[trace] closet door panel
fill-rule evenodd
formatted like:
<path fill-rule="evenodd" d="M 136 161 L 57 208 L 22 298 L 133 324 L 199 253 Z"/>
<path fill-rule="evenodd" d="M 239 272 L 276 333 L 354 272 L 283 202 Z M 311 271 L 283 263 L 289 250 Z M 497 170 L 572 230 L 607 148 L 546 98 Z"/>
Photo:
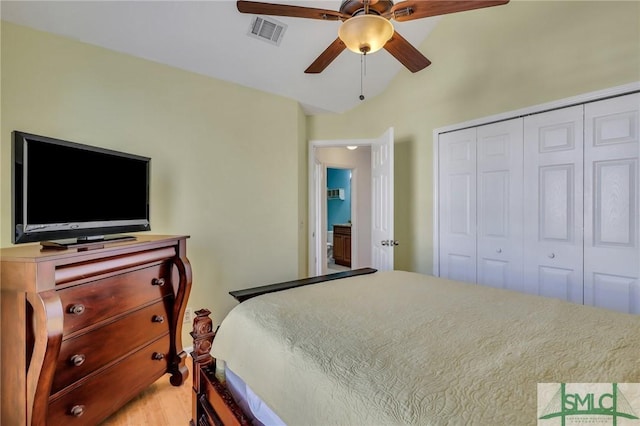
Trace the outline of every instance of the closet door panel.
<path fill-rule="evenodd" d="M 523 290 L 530 293 L 557 298 L 583 304 L 583 239 L 582 235 L 583 215 L 583 106 L 576 106 L 533 115 L 524 118 L 524 230 L 524 275 Z"/>
<path fill-rule="evenodd" d="M 639 141 L 640 125 L 639 111 L 640 93 L 626 96 L 585 104 L 585 244 L 584 248 L 585 264 L 585 304 L 631 313 L 640 314 L 640 243 L 639 200 L 640 182 L 639 163 L 640 145 Z"/>
<path fill-rule="evenodd" d="M 477 245 L 477 280 L 480 284 L 516 290 L 521 290 L 522 282 L 522 193 L 523 177 L 522 173 L 523 155 L 522 118 L 477 127 Z"/>
<path fill-rule="evenodd" d="M 476 282 L 476 147 L 475 143 L 476 135 L 476 129 L 466 129 L 439 135 L 439 186 L 440 200 L 439 204 L 440 276 L 461 281 Z"/>

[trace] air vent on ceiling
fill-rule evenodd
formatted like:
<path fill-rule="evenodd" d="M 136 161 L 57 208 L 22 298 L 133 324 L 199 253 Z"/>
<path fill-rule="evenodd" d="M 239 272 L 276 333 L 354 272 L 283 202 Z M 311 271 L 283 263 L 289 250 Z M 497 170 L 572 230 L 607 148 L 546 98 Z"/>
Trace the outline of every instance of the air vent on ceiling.
<path fill-rule="evenodd" d="M 263 40 L 276 45 L 279 45 L 287 27 L 286 25 L 271 18 L 267 19 L 263 17 L 256 17 L 252 21 L 248 34 L 253 37 Z"/>

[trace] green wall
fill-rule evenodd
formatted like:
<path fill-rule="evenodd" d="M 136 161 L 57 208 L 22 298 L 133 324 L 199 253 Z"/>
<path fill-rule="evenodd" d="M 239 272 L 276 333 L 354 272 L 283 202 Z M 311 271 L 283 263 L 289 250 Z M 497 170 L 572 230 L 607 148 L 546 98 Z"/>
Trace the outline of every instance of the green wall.
<path fill-rule="evenodd" d="M 208 307 L 213 313 L 214 321 L 219 322 L 236 303 L 227 291 L 306 276 L 306 246 L 306 166 L 299 167 L 301 158 L 306 158 L 305 121 L 300 106 L 294 101 L 49 34 L 2 22 L 1 47 L 0 246 L 11 246 L 10 176 L 11 130 L 18 130 L 152 157 L 151 208 L 152 234 L 189 234 L 188 254 L 193 270 L 193 289 L 189 303 L 192 308 Z M 185 336 L 184 345 L 191 345 Z"/>
<path fill-rule="evenodd" d="M 306 117 L 298 104 L 294 101 L 16 25 L 2 22 L 0 68 L 0 246 L 10 246 L 10 132 L 15 129 L 144 155 L 152 157 L 152 233 L 190 234 L 188 250 L 194 273 L 194 285 L 189 304 L 193 308 L 208 307 L 218 323 L 235 304 L 227 291 L 307 275 L 307 139 L 375 138 L 391 126 L 395 128 L 395 237 L 402 242 L 396 250 L 396 268 L 431 273 L 433 253 L 433 129 L 495 114 L 640 80 L 640 2 L 553 1 L 535 2 L 513 0 L 508 5 L 444 16 L 420 48 L 434 64 L 415 75 L 402 69 L 386 91 L 349 112 Z"/>
<path fill-rule="evenodd" d="M 348 113 L 307 117 L 308 139 L 341 139 L 376 137 L 392 126 L 395 131 L 395 238 L 400 241 L 395 254 L 395 268 L 432 274 L 433 261 L 433 130 L 441 127 L 619 85 L 640 81 L 640 2 L 588 1 L 516 1 L 506 5 L 444 16 L 420 49 L 432 62 L 431 66 L 414 75 L 403 68 L 385 92 Z M 402 32 L 402 23 L 397 23 L 396 30 Z"/>

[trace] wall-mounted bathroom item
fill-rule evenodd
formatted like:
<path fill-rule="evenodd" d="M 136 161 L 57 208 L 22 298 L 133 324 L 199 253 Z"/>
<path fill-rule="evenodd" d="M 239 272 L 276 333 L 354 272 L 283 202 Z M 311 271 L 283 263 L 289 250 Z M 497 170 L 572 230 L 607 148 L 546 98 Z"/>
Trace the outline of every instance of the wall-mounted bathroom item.
<path fill-rule="evenodd" d="M 345 199 L 345 192 L 344 188 L 335 188 L 331 189 L 327 189 L 327 199 L 332 200 L 336 199 L 343 200 Z"/>

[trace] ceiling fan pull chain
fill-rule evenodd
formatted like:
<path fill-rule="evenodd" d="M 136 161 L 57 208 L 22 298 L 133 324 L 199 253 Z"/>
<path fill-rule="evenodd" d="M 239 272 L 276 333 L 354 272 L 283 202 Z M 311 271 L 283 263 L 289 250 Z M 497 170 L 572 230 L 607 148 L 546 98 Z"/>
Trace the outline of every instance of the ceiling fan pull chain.
<path fill-rule="evenodd" d="M 362 102 L 365 98 L 363 94 L 363 82 L 366 66 L 366 53 L 363 53 L 361 56 L 361 91 L 359 98 Z"/>
<path fill-rule="evenodd" d="M 364 56 L 364 76 L 366 76 L 367 63 L 366 56 L 366 51 L 363 56 Z"/>

